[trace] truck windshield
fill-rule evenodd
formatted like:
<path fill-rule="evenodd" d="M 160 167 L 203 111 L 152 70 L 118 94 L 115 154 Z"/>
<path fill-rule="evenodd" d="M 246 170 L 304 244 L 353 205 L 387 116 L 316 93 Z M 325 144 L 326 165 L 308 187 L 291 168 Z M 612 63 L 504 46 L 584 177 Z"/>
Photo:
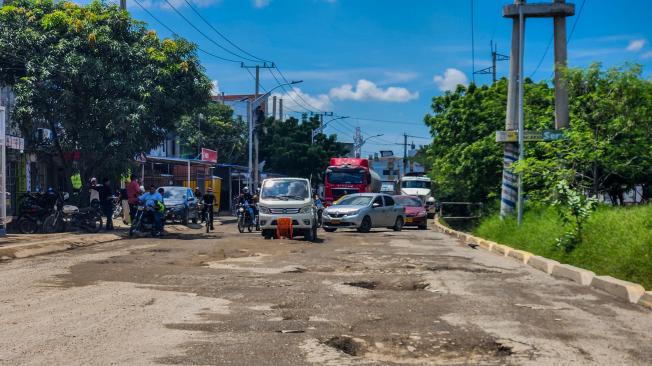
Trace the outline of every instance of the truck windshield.
<path fill-rule="evenodd" d="M 424 181 L 408 180 L 406 181 L 402 181 L 401 183 L 401 187 L 404 188 L 411 188 L 426 189 L 430 189 L 432 184 L 428 181 Z"/>
<path fill-rule="evenodd" d="M 365 175 L 364 171 L 350 170 L 334 170 L 327 172 L 327 179 L 328 183 L 337 184 L 364 184 L 364 180 Z"/>
<path fill-rule="evenodd" d="M 298 200 L 304 200 L 309 198 L 309 188 L 307 182 L 304 180 L 298 180 L 285 179 L 281 180 L 270 180 L 264 182 L 261 192 L 261 199 Z"/>

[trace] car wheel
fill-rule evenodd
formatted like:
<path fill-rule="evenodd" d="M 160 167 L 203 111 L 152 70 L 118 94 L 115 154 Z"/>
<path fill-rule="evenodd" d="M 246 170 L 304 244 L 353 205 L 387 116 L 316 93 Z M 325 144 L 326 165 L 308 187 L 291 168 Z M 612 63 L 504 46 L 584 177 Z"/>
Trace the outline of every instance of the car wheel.
<path fill-rule="evenodd" d="M 393 226 L 393 230 L 396 231 L 401 231 L 403 227 L 403 218 L 399 216 L 399 217 L 396 218 L 395 225 Z"/>
<path fill-rule="evenodd" d="M 240 217 L 239 216 L 237 224 L 238 230 L 241 233 L 243 233 L 245 229 L 244 220 L 244 218 Z"/>
<path fill-rule="evenodd" d="M 274 236 L 274 231 L 272 230 L 266 229 L 261 231 L 263 232 L 261 233 L 264 238 L 264 239 L 269 240 L 273 238 Z"/>
<path fill-rule="evenodd" d="M 372 224 L 371 220 L 369 216 L 365 216 L 362 221 L 360 227 L 357 228 L 357 231 L 363 233 L 367 233 L 371 230 L 372 226 Z"/>
<path fill-rule="evenodd" d="M 332 228 L 324 227 L 324 230 L 327 232 L 331 233 L 336 231 L 338 229 L 336 228 Z"/>

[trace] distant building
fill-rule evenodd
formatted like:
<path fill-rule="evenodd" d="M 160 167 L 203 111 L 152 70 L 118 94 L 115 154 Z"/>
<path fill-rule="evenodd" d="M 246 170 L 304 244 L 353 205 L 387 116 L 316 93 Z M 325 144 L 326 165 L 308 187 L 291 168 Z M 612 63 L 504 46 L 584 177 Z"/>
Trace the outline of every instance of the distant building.
<path fill-rule="evenodd" d="M 379 156 L 377 153 L 369 157 L 373 170 L 378 173 L 383 181 L 393 181 L 397 180 L 406 173 L 425 173 L 425 167 L 417 162 L 411 161 L 407 161 L 407 171 L 404 171 L 403 166 L 403 158 L 401 157 L 392 156 L 385 151 L 385 156 Z"/>

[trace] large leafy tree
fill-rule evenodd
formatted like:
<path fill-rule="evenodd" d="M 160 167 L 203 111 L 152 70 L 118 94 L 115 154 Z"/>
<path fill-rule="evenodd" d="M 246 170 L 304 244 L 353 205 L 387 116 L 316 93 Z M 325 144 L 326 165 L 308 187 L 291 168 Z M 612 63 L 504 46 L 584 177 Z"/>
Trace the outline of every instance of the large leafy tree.
<path fill-rule="evenodd" d="M 506 79 L 502 79 L 492 85 L 479 87 L 473 84 L 466 87 L 460 85 L 456 90 L 434 98 L 432 104 L 433 114 L 425 116 L 425 123 L 430 127 L 433 141 L 428 150 L 429 158 L 432 162 L 431 175 L 437 187 L 437 195 L 440 199 L 479 202 L 486 202 L 498 196 L 502 171 L 503 146 L 495 141 L 495 131 L 504 129 L 506 104 L 507 84 Z M 544 83 L 535 84 L 526 79 L 527 128 L 536 129 L 548 127 L 553 122 L 546 115 L 551 115 L 552 102 L 548 86 Z"/>
<path fill-rule="evenodd" d="M 73 163 L 63 158 L 69 151 L 79 151 L 81 158 L 77 167 L 83 179 L 99 174 L 114 176 L 124 171 L 137 153 L 147 151 L 160 143 L 181 117 L 207 102 L 211 86 L 201 67 L 195 52 L 195 46 L 184 39 L 160 39 L 155 32 L 146 30 L 144 23 L 135 20 L 115 5 L 107 5 L 98 1 L 82 6 L 69 2 L 57 2 L 49 0 L 16 0 L 0 9 L 0 62 L 2 82 L 12 86 L 16 94 L 16 104 L 13 117 L 28 136 L 36 127 L 47 127 L 54 132 L 52 151 L 59 159 L 68 175 L 72 173 Z"/>
<path fill-rule="evenodd" d="M 183 145 L 189 146 L 194 154 L 202 147 L 216 150 L 220 161 L 231 163 L 245 163 L 247 159 L 247 122 L 233 118 L 233 110 L 227 105 L 215 102 L 210 102 L 204 108 L 199 108 L 191 115 L 187 115 L 182 117 L 178 124 L 177 131 Z"/>
<path fill-rule="evenodd" d="M 313 178 L 314 182 L 323 181 L 323 175 L 331 157 L 337 157 L 345 155 L 348 151 L 347 147 L 336 139 L 336 135 L 330 135 L 318 134 L 315 138 L 314 144 L 311 144 L 311 131 L 318 127 L 320 123 L 317 116 L 301 122 L 293 117 L 284 121 L 266 120 L 260 134 L 260 159 L 266 161 L 265 169 L 290 176 Z"/>

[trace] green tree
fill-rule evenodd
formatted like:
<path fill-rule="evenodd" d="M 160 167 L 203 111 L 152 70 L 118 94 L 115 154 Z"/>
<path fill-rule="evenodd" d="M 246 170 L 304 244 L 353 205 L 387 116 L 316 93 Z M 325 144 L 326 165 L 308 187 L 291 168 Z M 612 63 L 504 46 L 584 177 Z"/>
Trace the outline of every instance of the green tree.
<path fill-rule="evenodd" d="M 233 119 L 233 110 L 227 105 L 215 102 L 210 102 L 205 107 L 197 109 L 192 115 L 183 116 L 178 124 L 177 131 L 179 135 L 181 142 L 191 148 L 190 150 L 195 154 L 203 147 L 218 151 L 218 159 L 224 162 L 242 164 L 246 162 L 247 158 L 247 122 L 239 119 Z"/>
<path fill-rule="evenodd" d="M 563 180 L 568 181 L 573 188 L 590 195 L 608 194 L 615 203 L 622 202 L 623 193 L 637 185 L 650 185 L 652 181 L 652 82 L 641 78 L 641 66 L 628 65 L 623 68 L 602 69 L 598 63 L 586 69 L 570 69 L 565 72 L 569 90 L 571 124 L 569 129 L 565 131 L 566 139 L 550 143 L 536 143 L 537 155 L 529 154 L 525 161 L 517 165 L 519 170 L 525 173 L 528 190 L 541 200 L 553 198 L 558 183 Z"/>
<path fill-rule="evenodd" d="M 16 0 L 0 9 L 0 62 L 2 82 L 12 86 L 16 94 L 16 104 L 13 117 L 28 137 L 36 127 L 47 127 L 54 132 L 52 151 L 63 165 L 67 176 L 72 175 L 73 163 L 64 159 L 65 152 L 79 150 L 81 158 L 77 168 L 85 180 L 96 174 L 116 176 L 125 171 L 137 153 L 149 150 L 159 144 L 182 116 L 207 103 L 211 86 L 200 65 L 195 46 L 184 39 L 159 39 L 155 32 L 146 30 L 144 23 L 135 20 L 115 5 L 107 5 L 98 1 L 82 6 L 69 2 L 57 2 L 49 0 Z"/>
<path fill-rule="evenodd" d="M 504 130 L 505 120 L 507 85 L 506 79 L 502 79 L 492 85 L 477 86 L 473 84 L 466 87 L 460 85 L 456 90 L 433 98 L 432 105 L 433 114 L 425 116 L 425 123 L 430 127 L 433 140 L 427 152 L 432 163 L 431 177 L 436 185 L 436 194 L 440 200 L 449 200 L 483 202 L 491 201 L 499 195 L 502 167 L 503 146 L 495 141 L 495 131 Z M 525 100 L 527 120 L 526 127 L 536 129 L 550 127 L 552 114 L 551 109 L 553 104 L 550 90 L 545 83 L 534 83 L 526 78 Z"/>
<path fill-rule="evenodd" d="M 322 134 L 316 135 L 314 144 L 311 144 L 311 131 L 319 126 L 318 117 L 313 117 L 301 123 L 296 118 L 290 118 L 284 121 L 275 121 L 271 119 L 266 120 L 260 135 L 260 159 L 266 161 L 265 170 L 271 171 L 290 176 L 313 178 L 313 182 L 323 182 L 323 175 L 331 157 L 344 156 L 348 151 L 343 143 L 337 142 L 336 135 L 329 136 Z"/>

